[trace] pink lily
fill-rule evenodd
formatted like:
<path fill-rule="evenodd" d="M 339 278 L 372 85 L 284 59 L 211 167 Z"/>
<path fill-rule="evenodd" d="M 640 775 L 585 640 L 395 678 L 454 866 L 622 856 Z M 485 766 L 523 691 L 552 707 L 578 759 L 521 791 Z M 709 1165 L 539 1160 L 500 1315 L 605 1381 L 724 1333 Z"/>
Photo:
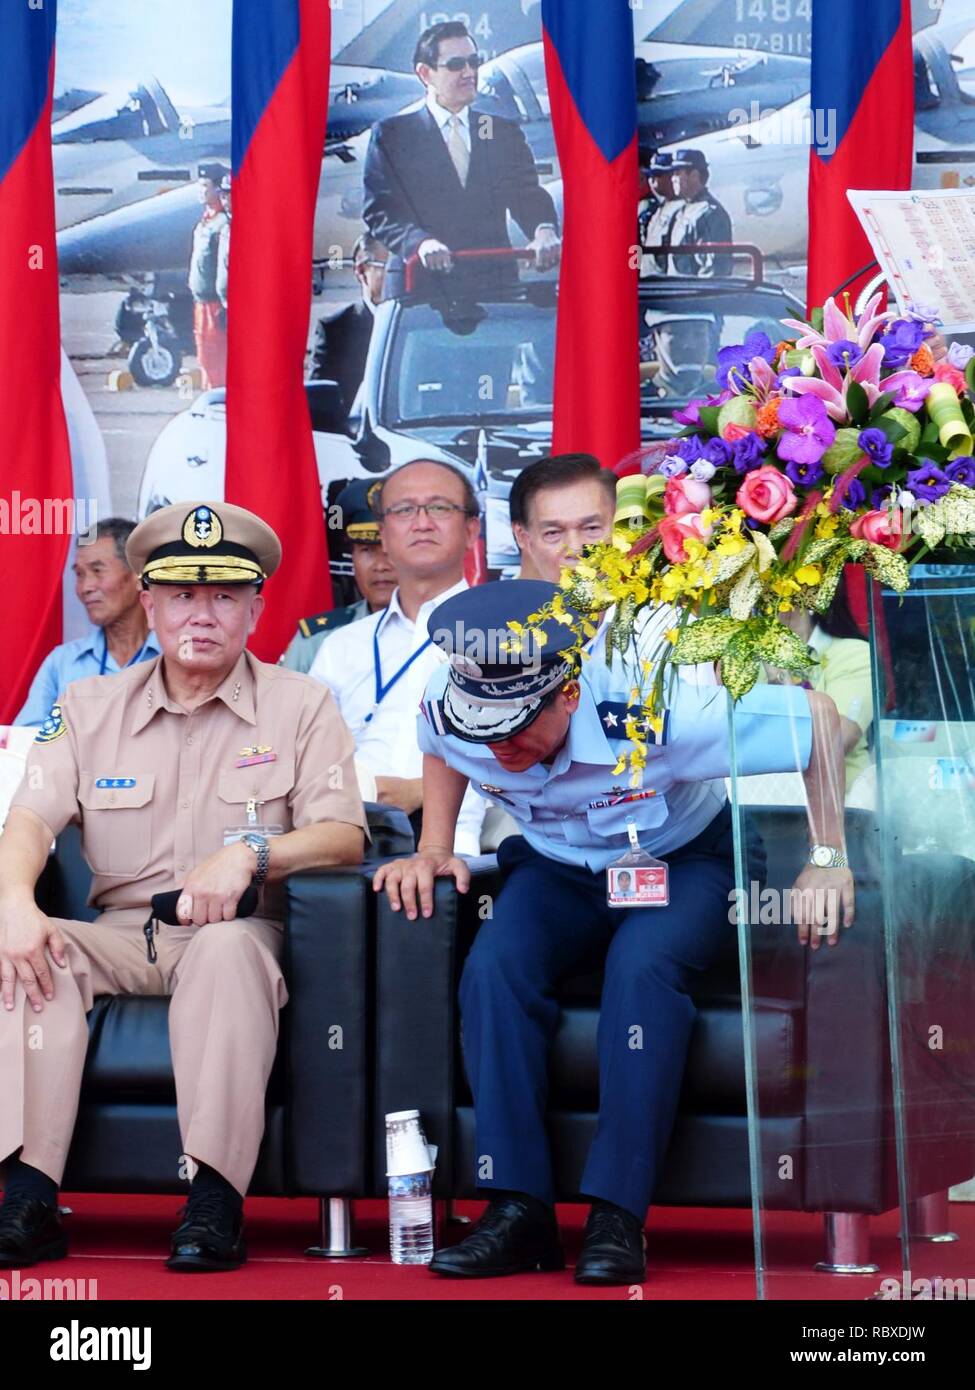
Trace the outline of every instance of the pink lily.
<path fill-rule="evenodd" d="M 777 394 L 779 389 L 777 376 L 773 367 L 764 359 L 756 356 L 749 364 L 748 368 L 752 384 L 749 394 L 755 399 L 756 404 L 765 404 L 773 394 Z"/>
<path fill-rule="evenodd" d="M 856 342 L 864 352 L 872 342 L 878 330 L 895 316 L 889 311 L 877 313 L 883 294 L 878 293 L 869 300 L 862 313 L 856 321 L 839 309 L 833 298 L 827 299 L 823 309 L 823 332 L 816 330 L 809 324 L 798 320 L 784 319 L 783 324 L 800 334 L 796 342 L 797 348 L 802 349 L 818 346 L 824 347 L 836 342 L 847 340 Z"/>
<path fill-rule="evenodd" d="M 869 347 L 860 361 L 844 375 L 830 362 L 823 344 L 813 344 L 811 350 L 820 373 L 818 377 L 787 377 L 782 382 L 782 389 L 798 394 L 811 394 L 822 400 L 831 419 L 841 424 L 849 420 L 847 394 L 850 382 L 856 381 L 863 387 L 871 407 L 881 394 L 880 371 L 885 349 L 878 343 Z"/>

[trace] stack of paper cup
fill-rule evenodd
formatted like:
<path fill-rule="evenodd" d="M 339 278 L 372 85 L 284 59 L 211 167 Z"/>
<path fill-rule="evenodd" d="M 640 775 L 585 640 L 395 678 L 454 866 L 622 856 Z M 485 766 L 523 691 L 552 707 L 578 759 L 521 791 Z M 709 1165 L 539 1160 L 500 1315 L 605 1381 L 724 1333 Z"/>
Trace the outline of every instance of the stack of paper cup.
<path fill-rule="evenodd" d="M 386 1114 L 387 1176 L 404 1176 L 432 1171 L 435 1165 L 436 1152 L 427 1143 L 421 1124 L 418 1109 Z"/>

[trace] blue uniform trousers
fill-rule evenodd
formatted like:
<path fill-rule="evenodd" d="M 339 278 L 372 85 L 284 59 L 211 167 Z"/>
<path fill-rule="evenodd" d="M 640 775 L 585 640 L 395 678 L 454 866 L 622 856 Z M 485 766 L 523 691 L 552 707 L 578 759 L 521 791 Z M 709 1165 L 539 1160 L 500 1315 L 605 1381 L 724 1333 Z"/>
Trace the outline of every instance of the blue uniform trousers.
<path fill-rule="evenodd" d="M 585 1195 L 609 1200 L 644 1218 L 670 1141 L 696 1009 L 687 991 L 735 929 L 730 920 L 730 895 L 734 882 L 731 810 L 726 805 L 698 837 L 668 855 L 670 906 L 614 910 L 606 905 L 606 873 L 561 863 L 537 853 L 519 836 L 502 841 L 497 857 L 506 876 L 489 920 L 482 925 L 464 967 L 460 988 L 464 1060 L 475 1103 L 478 1186 L 526 1192 L 550 1204 L 555 1197 L 546 1128 L 548 1051 L 560 1018 L 554 989 L 561 978 L 602 950 L 606 956 L 598 1033 L 600 1100 L 598 1124 L 580 1187 Z"/>

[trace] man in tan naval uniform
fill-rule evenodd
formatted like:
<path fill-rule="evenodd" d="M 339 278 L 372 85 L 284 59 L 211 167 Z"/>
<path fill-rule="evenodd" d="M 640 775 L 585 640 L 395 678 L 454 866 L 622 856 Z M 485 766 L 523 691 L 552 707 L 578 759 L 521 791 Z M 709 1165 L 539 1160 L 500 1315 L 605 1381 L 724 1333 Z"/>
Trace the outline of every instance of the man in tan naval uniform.
<path fill-rule="evenodd" d="M 197 1167 L 168 1265 L 179 1270 L 235 1268 L 245 1259 L 242 1208 L 264 1129 L 265 1091 L 276 1049 L 279 1010 L 288 1000 L 280 964 L 284 878 L 293 871 L 362 862 L 366 819 L 353 767 L 354 743 L 326 686 L 258 660 L 244 649 L 265 604 L 259 589 L 280 562 L 281 547 L 272 529 L 241 507 L 186 503 L 159 510 L 138 526 L 127 543 L 128 562 L 143 581 L 142 600 L 163 655 L 114 675 L 81 679 L 64 692 L 34 742 L 0 842 L 0 1149 L 6 1193 L 0 1211 L 0 1267 L 20 1267 L 67 1253 L 56 1197 L 76 1117 L 88 1036 L 85 1016 L 97 994 L 170 994 L 169 1025 L 182 1145 Z M 49 919 L 34 904 L 34 889 L 54 839 L 69 822 L 79 823 L 93 878 L 90 902 L 102 911 L 95 923 Z M 152 894 L 181 888 L 177 925 L 145 931 Z M 235 908 L 250 883 L 266 880 L 254 915 L 238 919 Z M 31 1044 L 39 1024 L 44 1046 Z"/>

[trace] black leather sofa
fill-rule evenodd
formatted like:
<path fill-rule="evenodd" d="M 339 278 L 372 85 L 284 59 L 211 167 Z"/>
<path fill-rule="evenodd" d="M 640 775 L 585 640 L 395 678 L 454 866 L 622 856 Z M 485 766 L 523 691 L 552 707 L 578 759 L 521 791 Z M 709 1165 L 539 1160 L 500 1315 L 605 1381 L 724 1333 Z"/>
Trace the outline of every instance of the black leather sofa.
<path fill-rule="evenodd" d="M 283 967 L 290 1001 L 281 1013 L 279 1046 L 267 1093 L 266 1129 L 250 1191 L 257 1195 L 318 1197 L 322 1202 L 322 1238 L 312 1253 L 339 1254 L 349 1251 L 349 1200 L 367 1192 L 371 1143 L 372 891 L 366 868 L 295 874 L 287 882 Z M 168 999 L 155 997 L 99 996 L 88 1018 L 90 1038 L 77 1123 L 63 1182 L 65 1191 L 185 1193 L 168 1031 Z M 86 903 L 90 879 L 76 827 L 63 832 L 36 889 L 39 905 L 50 915 L 90 921 L 97 915 Z M 369 804 L 370 860 L 411 852 L 413 837 L 406 817 L 398 811 Z"/>
<path fill-rule="evenodd" d="M 811 952 L 798 946 L 794 927 L 751 927 L 748 981 L 753 999 L 751 1036 L 745 1037 L 737 931 L 730 925 L 726 949 L 694 992 L 698 1012 L 675 1130 L 654 1205 L 746 1207 L 751 1203 L 745 1061 L 746 1044 L 753 1049 L 760 1119 L 760 1170 L 766 1209 L 824 1213 L 827 1241 L 824 1269 L 870 1272 L 868 1217 L 898 1206 L 883 908 L 871 817 L 860 815 L 856 829 L 860 865 L 856 922 L 837 947 Z M 459 1047 L 457 984 L 486 902 L 501 887 L 494 858 L 477 861 L 470 892 L 461 897 L 447 881 L 437 885 L 434 917 L 411 922 L 381 899 L 376 906 L 376 1081 L 373 1165 L 375 1192 L 384 1190 L 383 1115 L 409 1107 L 421 1110 L 428 1139 L 439 1146 L 434 1192 L 447 1199 L 476 1196 L 473 1111 Z M 970 1177 L 975 1164 L 975 1060 L 964 1066 L 927 1048 L 927 1033 L 911 1027 L 909 1005 L 901 1032 L 903 1080 L 908 1089 L 909 1197 L 915 1202 Z M 561 985 L 562 1016 L 550 1063 L 550 1136 L 559 1200 L 576 1200 L 587 1151 L 595 1131 L 598 1090 L 596 1035 L 601 978 L 598 966 Z M 957 881 L 957 909 L 949 918 L 928 918 L 926 958 L 915 960 L 914 1000 L 937 997 L 937 1018 L 970 1040 L 975 1016 L 975 863 L 931 854 L 918 863 L 901 911 L 924 911 L 938 897 L 927 890 L 947 873 Z M 768 850 L 768 886 L 790 886 L 806 857 L 805 813 L 754 807 L 744 813 Z M 782 1155 L 792 1155 L 791 1175 L 783 1179 Z"/>

